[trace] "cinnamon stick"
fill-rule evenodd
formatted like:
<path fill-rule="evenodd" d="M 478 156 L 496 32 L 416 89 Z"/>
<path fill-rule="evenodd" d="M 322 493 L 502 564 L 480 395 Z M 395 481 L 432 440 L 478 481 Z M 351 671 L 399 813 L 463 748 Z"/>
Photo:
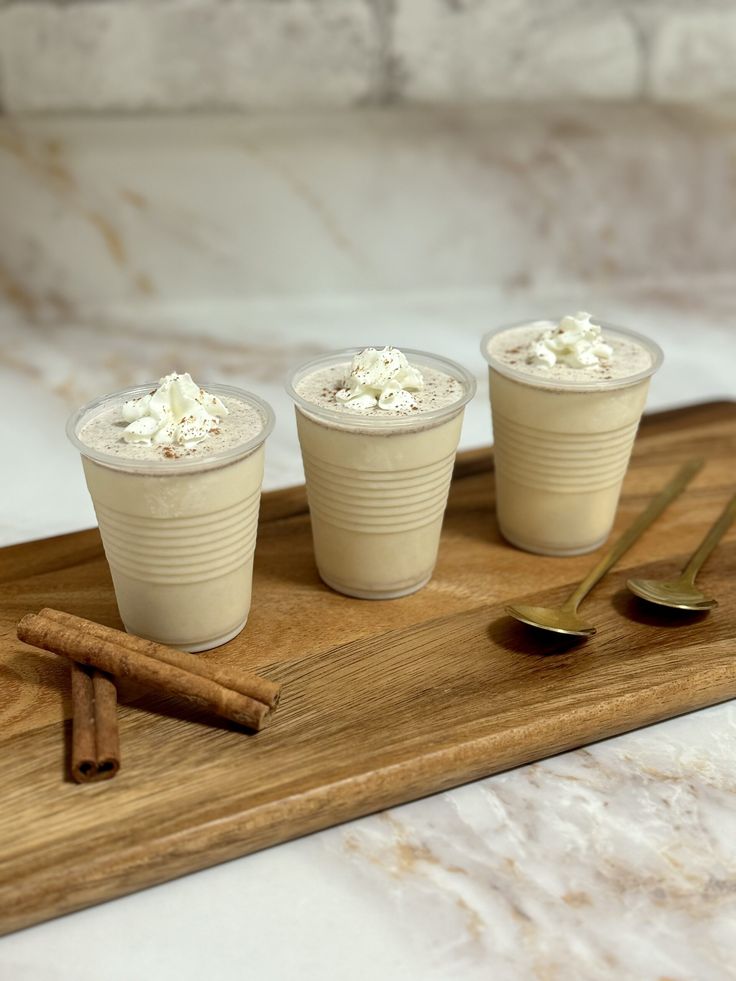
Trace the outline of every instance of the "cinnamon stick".
<path fill-rule="evenodd" d="M 272 710 L 270 706 L 239 691 L 233 690 L 204 675 L 142 653 L 118 642 L 119 631 L 113 631 L 115 641 L 104 639 L 88 630 L 86 621 L 81 618 L 73 618 L 73 623 L 61 622 L 47 615 L 28 614 L 20 621 L 17 628 L 17 635 L 20 640 L 106 672 L 118 678 L 124 678 L 148 688 L 170 694 L 175 694 L 188 701 L 257 731 L 269 722 Z M 187 655 L 180 652 L 188 665 Z M 196 662 L 203 668 L 206 662 Z"/>
<path fill-rule="evenodd" d="M 118 645 L 216 682 L 224 687 L 264 703 L 272 709 L 276 708 L 280 697 L 281 685 L 255 674 L 202 660 L 198 656 L 61 611 L 45 607 L 37 614 L 75 630 L 84 631 L 89 635 Z"/>
<path fill-rule="evenodd" d="M 117 719 L 117 699 L 115 686 L 110 677 L 72 661 L 71 666 L 71 679 L 73 714 L 72 727 L 72 776 L 79 783 L 112 778 L 120 767 L 119 741 Z"/>

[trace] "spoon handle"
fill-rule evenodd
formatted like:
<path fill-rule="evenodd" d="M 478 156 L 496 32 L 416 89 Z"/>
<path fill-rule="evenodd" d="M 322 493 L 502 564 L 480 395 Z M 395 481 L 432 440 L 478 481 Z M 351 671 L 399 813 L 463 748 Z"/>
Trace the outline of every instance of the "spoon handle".
<path fill-rule="evenodd" d="M 736 492 L 725 507 L 719 517 L 707 533 L 703 540 L 688 562 L 682 573 L 682 579 L 692 584 L 703 564 L 730 526 L 736 516 Z"/>
<path fill-rule="evenodd" d="M 610 569 L 665 509 L 683 490 L 692 478 L 703 466 L 703 459 L 696 458 L 689 461 L 683 465 L 672 479 L 657 496 L 652 499 L 647 506 L 627 529 L 623 533 L 610 550 L 604 555 L 583 580 L 564 604 L 565 608 L 575 611 L 582 600 L 593 587 Z"/>

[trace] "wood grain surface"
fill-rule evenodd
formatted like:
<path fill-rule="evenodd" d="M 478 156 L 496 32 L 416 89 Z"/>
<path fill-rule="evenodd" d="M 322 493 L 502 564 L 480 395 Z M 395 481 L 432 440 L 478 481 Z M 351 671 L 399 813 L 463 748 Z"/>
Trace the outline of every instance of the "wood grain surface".
<path fill-rule="evenodd" d="M 491 451 L 468 452 L 458 459 L 435 577 L 422 592 L 401 600 L 374 602 L 347 599 L 322 586 L 314 568 L 303 487 L 265 495 L 257 551 L 252 615 L 246 630 L 230 644 L 200 657 L 254 669 L 284 684 L 283 700 L 270 728 L 253 736 L 169 699 L 122 690 L 120 733 L 123 768 L 114 781 L 78 786 L 67 778 L 71 714 L 68 663 L 16 641 L 15 624 L 22 615 L 48 605 L 119 627 L 111 582 L 96 530 L 0 549 L 0 932 L 10 931 L 398 803 L 728 698 L 736 696 L 736 528 L 732 528 L 701 574 L 703 588 L 722 602 L 710 615 L 673 614 L 647 607 L 624 590 L 626 576 L 673 573 L 695 547 L 736 484 L 736 404 L 716 403 L 647 417 L 641 427 L 614 529 L 620 531 L 688 456 L 705 455 L 708 463 L 685 492 L 584 603 L 585 615 L 601 627 L 597 636 L 579 645 L 541 636 L 504 616 L 503 603 L 527 597 L 553 603 L 586 572 L 595 557 L 551 558 L 528 555 L 503 544 L 494 519 Z"/>

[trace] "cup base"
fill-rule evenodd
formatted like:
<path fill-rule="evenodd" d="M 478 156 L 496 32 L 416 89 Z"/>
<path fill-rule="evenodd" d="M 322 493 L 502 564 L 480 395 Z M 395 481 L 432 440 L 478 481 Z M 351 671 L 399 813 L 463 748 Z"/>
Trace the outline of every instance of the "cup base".
<path fill-rule="evenodd" d="M 610 532 L 589 545 L 567 549 L 558 549 L 535 545 L 519 540 L 500 529 L 502 535 L 507 542 L 518 549 L 531 553 L 536 554 L 555 557 L 571 557 L 579 555 L 587 554 L 596 550 L 607 540 Z"/>
<path fill-rule="evenodd" d="M 139 634 L 147 639 L 173 647 L 179 650 L 191 653 L 198 653 L 221 646 L 228 642 L 238 635 L 244 628 L 247 622 L 248 616 L 235 628 L 225 634 L 209 640 L 197 642 L 192 644 L 174 643 L 155 637 Z M 128 630 L 127 626 L 123 620 L 125 628 Z"/>
<path fill-rule="evenodd" d="M 426 585 L 431 580 L 431 574 L 416 584 L 396 590 L 388 590 L 384 591 L 378 590 L 372 591 L 356 589 L 346 586 L 342 586 L 330 580 L 320 573 L 320 577 L 325 584 L 332 589 L 337 592 L 350 597 L 368 600 L 381 600 L 394 599 L 410 595 L 418 591 Z"/>

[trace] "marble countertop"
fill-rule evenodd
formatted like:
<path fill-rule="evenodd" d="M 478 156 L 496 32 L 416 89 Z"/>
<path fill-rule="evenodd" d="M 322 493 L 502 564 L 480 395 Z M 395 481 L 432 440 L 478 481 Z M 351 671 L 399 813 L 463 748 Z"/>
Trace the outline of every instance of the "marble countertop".
<path fill-rule="evenodd" d="M 239 979 L 251 973 L 262 979 L 460 979 L 464 981 L 633 979 L 718 981 L 731 977 L 736 956 L 736 708 L 724 704 L 331 829 L 2 939 L 0 943 L 0 977 L 68 981 L 129 981 L 131 977 Z M 532 283 L 513 277 L 475 288 L 454 281 L 397 290 L 357 287 L 307 295 L 235 296 L 204 302 L 190 296 L 176 305 L 141 295 L 139 307 L 94 308 L 95 269 L 114 286 L 109 258 L 118 248 L 115 227 L 96 222 L 103 253 L 96 268 L 86 262 L 73 289 L 63 268 L 70 258 L 47 251 L 27 231 L 28 213 L 6 225 L 18 248 L 5 254 L 4 306 L 0 307 L 0 385 L 7 409 L 0 416 L 6 466 L 3 470 L 0 545 L 90 526 L 94 521 L 76 454 L 62 436 L 66 415 L 82 401 L 109 390 L 173 368 L 253 388 L 273 404 L 279 421 L 267 449 L 266 488 L 300 482 L 302 475 L 292 411 L 281 384 L 288 366 L 314 353 L 373 340 L 429 349 L 458 359 L 478 373 L 479 391 L 467 414 L 461 446 L 488 444 L 491 433 L 479 337 L 491 325 L 590 305 L 602 318 L 640 329 L 663 345 L 667 361 L 651 387 L 650 410 L 734 395 L 736 293 L 720 274 L 666 275 L 608 281 Z M 87 225 L 102 193 L 99 172 L 86 199 L 72 170 L 53 173 L 31 153 L 21 167 L 17 195 L 45 213 L 52 238 L 70 218 L 64 210 L 71 194 Z M 211 255 L 215 236 L 167 205 L 150 227 L 152 255 L 163 236 L 202 235 L 194 245 Z M 145 294 L 147 269 L 128 259 L 118 267 L 121 296 L 134 276 Z M 313 195 L 308 221 L 333 223 Z M 23 256 L 41 256 L 45 277 Z M 344 232 L 332 223 L 329 234 L 333 245 Z M 171 292 L 175 290 L 174 266 L 165 270 Z M 40 180 L 47 202 L 30 194 Z M 305 177 L 300 194 L 314 194 Z"/>
<path fill-rule="evenodd" d="M 345 977 L 355 979 L 484 978 L 727 978 L 736 948 L 734 905 L 736 887 L 734 795 L 736 791 L 736 709 L 726 704 L 485 780 L 257 854 L 0 940 L 0 975 L 103 981 L 141 977 L 193 979 L 205 969 L 216 978 L 240 978 L 247 967 L 263 979 Z M 108 384 L 93 364 L 75 372 L 73 389 L 54 387 L 74 331 L 30 331 L 6 322 L 13 335 L 13 364 L 0 366 L 0 380 L 13 405 L 23 406 L 27 429 L 5 415 L 0 432 L 12 455 L 23 452 L 24 466 L 4 474 L 2 536 L 8 542 L 84 527 L 94 522 L 76 454 L 60 437 L 67 410 Z M 215 377 L 222 357 L 243 366 L 236 380 L 266 395 L 280 418 L 268 448 L 267 487 L 278 487 L 301 479 L 299 456 L 290 408 L 279 379 L 292 359 L 339 344 L 361 343 L 378 301 L 354 301 L 316 317 L 321 327 L 300 329 L 298 351 L 272 335 L 252 336 L 244 345 L 223 316 L 219 329 L 205 338 L 194 332 L 178 339 L 177 364 L 198 365 L 204 376 Z M 667 349 L 667 362 L 654 386 L 650 405 L 655 408 L 730 394 L 735 338 L 703 322 L 697 335 L 687 316 L 640 296 L 618 304 L 618 319 L 645 328 Z M 518 315 L 513 297 L 425 297 L 392 305 L 395 341 L 453 354 L 484 378 L 477 342 L 484 323 Z M 95 363 L 135 370 L 139 348 L 102 331 L 97 338 Z M 491 433 L 484 390 L 469 409 L 462 445 L 486 443 Z M 99 943 L 89 937 L 104 937 L 105 969 L 100 968 Z M 454 310 L 452 334 L 444 325 Z"/>

